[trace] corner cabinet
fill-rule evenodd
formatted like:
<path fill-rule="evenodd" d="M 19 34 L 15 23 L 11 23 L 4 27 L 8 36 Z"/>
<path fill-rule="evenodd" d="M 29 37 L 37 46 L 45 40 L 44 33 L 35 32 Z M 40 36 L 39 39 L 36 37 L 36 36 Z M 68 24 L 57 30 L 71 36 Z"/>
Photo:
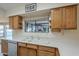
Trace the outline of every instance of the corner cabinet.
<path fill-rule="evenodd" d="M 53 9 L 52 11 L 51 9 L 51 27 L 52 31 L 54 29 L 58 30 L 56 29 L 76 29 L 77 27 L 77 5 L 73 5 L 71 6 L 67 6 Z"/>
<path fill-rule="evenodd" d="M 22 17 L 17 15 L 18 16 L 10 16 L 9 19 L 9 25 L 10 29 L 22 29 Z"/>

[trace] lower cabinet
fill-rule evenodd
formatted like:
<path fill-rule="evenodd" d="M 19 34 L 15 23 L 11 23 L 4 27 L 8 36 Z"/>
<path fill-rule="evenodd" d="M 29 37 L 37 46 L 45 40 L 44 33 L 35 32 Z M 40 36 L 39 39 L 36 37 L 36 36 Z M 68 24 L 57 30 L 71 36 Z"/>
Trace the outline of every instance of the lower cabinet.
<path fill-rule="evenodd" d="M 1 53 L 2 51 L 3 55 L 14 56 L 18 55 L 19 56 L 59 56 L 60 55 L 59 52 L 58 48 L 45 46 L 33 44 L 24 43 L 18 42 L 9 41 L 5 40 L 1 40 Z"/>
<path fill-rule="evenodd" d="M 38 56 L 55 56 L 55 53 L 50 52 L 46 51 L 38 50 L 37 53 Z"/>
<path fill-rule="evenodd" d="M 36 50 L 34 49 L 29 48 L 25 47 L 21 47 L 21 45 L 18 49 L 18 56 L 36 56 Z"/>
<path fill-rule="evenodd" d="M 1 51 L 3 54 L 4 55 L 8 55 L 8 41 L 7 40 L 3 40 L 2 38 L 1 43 Z"/>
<path fill-rule="evenodd" d="M 26 47 L 24 47 L 20 46 L 19 48 L 18 46 L 18 56 L 26 56 L 27 55 L 27 51 Z"/>
<path fill-rule="evenodd" d="M 27 56 L 36 56 L 37 54 L 36 55 L 37 51 L 37 50 L 29 48 L 27 48 Z"/>
<path fill-rule="evenodd" d="M 25 43 L 19 43 L 18 46 L 18 56 L 59 56 L 59 52 L 57 48 L 53 47 L 43 46 L 31 44 Z"/>
<path fill-rule="evenodd" d="M 30 45 L 26 45 L 26 43 L 18 43 L 18 51 L 17 49 L 18 53 L 18 56 L 36 56 L 37 54 L 36 55 L 37 50 L 32 48 L 32 46 Z"/>

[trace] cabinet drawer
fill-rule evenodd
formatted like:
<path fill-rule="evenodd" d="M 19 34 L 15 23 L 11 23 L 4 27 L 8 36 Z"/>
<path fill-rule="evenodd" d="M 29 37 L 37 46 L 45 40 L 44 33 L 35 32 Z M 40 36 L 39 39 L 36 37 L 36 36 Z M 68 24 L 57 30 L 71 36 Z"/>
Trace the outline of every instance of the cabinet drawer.
<path fill-rule="evenodd" d="M 31 44 L 27 44 L 27 48 L 30 48 L 37 49 L 37 45 Z"/>
<path fill-rule="evenodd" d="M 55 52 L 55 50 L 56 48 L 49 47 L 45 46 L 39 46 L 39 50 L 42 50 L 51 52 Z"/>
<path fill-rule="evenodd" d="M 21 46 L 26 47 L 26 43 L 18 43 L 18 46 Z"/>
<path fill-rule="evenodd" d="M 38 50 L 37 53 L 38 56 L 55 56 L 55 53 L 50 52 L 46 51 L 44 51 Z"/>

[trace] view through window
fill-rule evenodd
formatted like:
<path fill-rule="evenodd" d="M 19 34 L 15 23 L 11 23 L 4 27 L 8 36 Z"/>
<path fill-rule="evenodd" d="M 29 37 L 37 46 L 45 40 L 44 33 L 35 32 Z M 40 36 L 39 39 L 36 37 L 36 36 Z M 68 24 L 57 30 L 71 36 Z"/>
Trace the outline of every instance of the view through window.
<path fill-rule="evenodd" d="M 12 39 L 12 31 L 13 30 L 9 29 L 9 25 L 7 24 L 0 24 L 0 37 L 5 37 L 7 39 Z"/>

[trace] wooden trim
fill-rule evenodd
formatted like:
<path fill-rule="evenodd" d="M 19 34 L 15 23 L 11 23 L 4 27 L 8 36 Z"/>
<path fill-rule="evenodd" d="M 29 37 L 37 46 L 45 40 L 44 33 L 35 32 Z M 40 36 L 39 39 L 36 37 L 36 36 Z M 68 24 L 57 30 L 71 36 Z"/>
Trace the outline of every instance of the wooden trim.
<path fill-rule="evenodd" d="M 31 44 L 27 44 L 27 48 L 30 48 L 37 49 L 37 45 Z"/>
<path fill-rule="evenodd" d="M 60 56 L 60 54 L 58 48 L 56 48 L 56 56 Z"/>

